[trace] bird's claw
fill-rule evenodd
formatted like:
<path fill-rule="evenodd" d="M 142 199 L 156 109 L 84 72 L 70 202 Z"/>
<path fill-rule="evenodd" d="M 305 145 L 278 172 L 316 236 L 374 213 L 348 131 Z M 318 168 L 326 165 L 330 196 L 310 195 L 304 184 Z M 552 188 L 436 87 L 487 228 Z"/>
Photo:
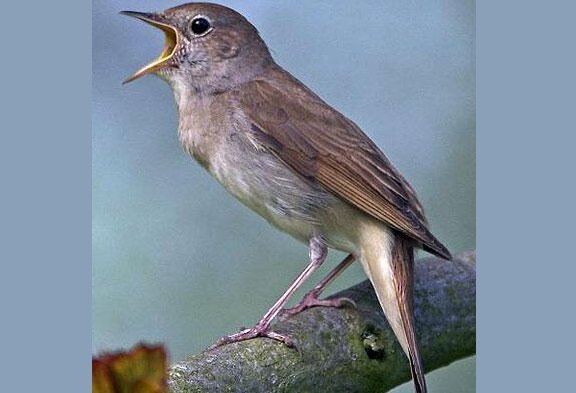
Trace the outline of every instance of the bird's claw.
<path fill-rule="evenodd" d="M 358 308 L 356 304 L 352 299 L 346 297 L 342 297 L 329 299 L 322 299 L 322 300 L 318 298 L 319 295 L 313 291 L 307 293 L 304 297 L 295 307 L 282 310 L 279 315 L 281 319 L 285 319 L 292 316 L 297 314 L 307 309 L 315 307 L 334 307 L 339 308 L 348 305 L 354 308 Z"/>
<path fill-rule="evenodd" d="M 281 342 L 289 347 L 294 347 L 294 343 L 292 339 L 285 335 L 272 331 L 266 326 L 262 326 L 256 325 L 257 326 L 247 329 L 241 330 L 240 332 L 227 336 L 221 338 L 214 344 L 208 349 L 211 350 L 227 344 L 244 341 L 259 337 L 264 337 L 272 339 Z"/>

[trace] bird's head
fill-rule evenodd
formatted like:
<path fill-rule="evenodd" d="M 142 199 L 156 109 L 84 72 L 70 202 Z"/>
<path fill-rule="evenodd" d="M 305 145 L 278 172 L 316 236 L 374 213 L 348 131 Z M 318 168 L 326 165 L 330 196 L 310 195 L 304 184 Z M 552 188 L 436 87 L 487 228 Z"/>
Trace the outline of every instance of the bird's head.
<path fill-rule="evenodd" d="M 260 73 L 269 65 L 273 63 L 269 50 L 259 35 L 255 27 L 240 14 L 233 10 L 223 6 L 209 3 L 189 3 L 157 13 L 144 13 L 124 10 L 121 14 L 137 18 L 163 31 L 165 35 L 164 49 L 158 58 L 140 69 L 123 83 L 130 82 L 152 72 L 165 80 L 175 88 L 183 88 L 182 84 L 198 91 L 212 91 L 225 90 L 249 79 Z"/>

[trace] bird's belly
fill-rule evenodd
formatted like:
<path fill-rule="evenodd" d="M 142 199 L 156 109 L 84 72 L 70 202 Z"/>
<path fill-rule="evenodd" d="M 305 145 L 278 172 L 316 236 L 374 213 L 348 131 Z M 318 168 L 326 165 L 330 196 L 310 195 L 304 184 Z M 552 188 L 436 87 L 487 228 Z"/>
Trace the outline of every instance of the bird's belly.
<path fill-rule="evenodd" d="M 330 247 L 347 252 L 356 252 L 356 238 L 355 234 L 359 212 L 317 183 L 304 179 L 270 153 L 255 149 L 241 138 L 236 138 L 226 135 L 226 143 L 220 143 L 208 154 L 204 154 L 191 142 L 184 138 L 183 142 L 188 151 L 233 195 L 245 205 L 260 215 L 277 228 L 306 243 L 315 235 L 321 235 Z M 193 137 L 202 133 L 183 132 L 183 136 Z"/>
<path fill-rule="evenodd" d="M 322 213 L 336 198 L 321 187 L 305 180 L 296 174 L 272 155 L 261 152 L 247 155 L 245 150 L 242 155 L 226 154 L 214 157 L 210 166 L 210 170 L 215 178 L 232 194 L 244 204 L 263 217 L 270 223 L 279 229 L 306 243 L 314 234 L 322 231 Z"/>

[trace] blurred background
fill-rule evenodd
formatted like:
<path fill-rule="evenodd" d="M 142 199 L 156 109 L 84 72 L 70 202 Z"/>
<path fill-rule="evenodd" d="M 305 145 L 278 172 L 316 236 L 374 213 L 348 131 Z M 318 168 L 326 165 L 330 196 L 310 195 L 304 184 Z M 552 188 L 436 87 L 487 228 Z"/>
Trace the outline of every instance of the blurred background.
<path fill-rule="evenodd" d="M 170 87 L 152 75 L 122 87 L 120 83 L 136 69 L 158 56 L 163 45 L 163 33 L 140 22 L 118 15 L 121 10 L 158 11 L 181 3 L 172 1 L 93 1 L 93 267 L 92 284 L 93 352 L 131 346 L 141 340 L 167 343 L 172 360 L 200 351 L 218 338 L 256 322 L 307 263 L 307 246 L 274 229 L 234 199 L 182 151 L 177 138 L 177 114 Z M 433 232 L 455 253 L 475 248 L 475 2 L 469 0 L 387 1 L 252 1 L 221 1 L 242 13 L 257 27 L 278 62 L 336 108 L 352 119 L 376 142 L 416 189 L 427 213 Z M 474 356 L 428 375 L 431 392 L 475 392 L 475 360 Z M 359 265 L 351 267 L 330 289 L 329 294 L 366 279 Z M 328 262 L 295 297 L 295 301 L 344 256 L 333 251 Z M 412 391 L 410 383 L 393 390 L 397 393 Z"/>

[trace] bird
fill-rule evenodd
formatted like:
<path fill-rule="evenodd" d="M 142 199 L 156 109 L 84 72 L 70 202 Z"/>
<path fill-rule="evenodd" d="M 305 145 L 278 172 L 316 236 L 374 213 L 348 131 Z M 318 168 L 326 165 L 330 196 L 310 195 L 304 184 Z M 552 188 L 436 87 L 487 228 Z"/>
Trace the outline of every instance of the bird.
<path fill-rule="evenodd" d="M 310 307 L 343 305 L 348 299 L 320 299 L 320 294 L 340 273 L 355 261 L 359 261 L 375 290 L 378 300 L 389 323 L 409 361 L 415 392 L 427 392 L 424 370 L 416 338 L 413 310 L 414 249 L 422 249 L 449 261 L 451 253 L 430 231 L 423 210 L 414 190 L 373 141 L 351 120 L 332 107 L 310 89 L 275 62 L 268 47 L 255 27 L 241 14 L 227 7 L 211 3 L 188 3 L 159 12 L 122 11 L 121 14 L 137 18 L 163 31 L 165 36 L 164 48 L 158 58 L 138 70 L 123 83 L 130 82 L 148 74 L 156 75 L 171 85 L 178 111 L 178 137 L 184 149 L 224 187 L 239 200 L 274 226 L 309 245 L 309 260 L 307 266 L 255 326 L 220 339 L 215 346 L 266 336 L 293 346 L 291 338 L 270 329 L 271 321 L 280 314 L 290 316 Z M 329 249 L 344 251 L 348 256 L 311 290 L 295 308 L 285 309 L 286 302 L 298 288 L 325 260 Z"/>

